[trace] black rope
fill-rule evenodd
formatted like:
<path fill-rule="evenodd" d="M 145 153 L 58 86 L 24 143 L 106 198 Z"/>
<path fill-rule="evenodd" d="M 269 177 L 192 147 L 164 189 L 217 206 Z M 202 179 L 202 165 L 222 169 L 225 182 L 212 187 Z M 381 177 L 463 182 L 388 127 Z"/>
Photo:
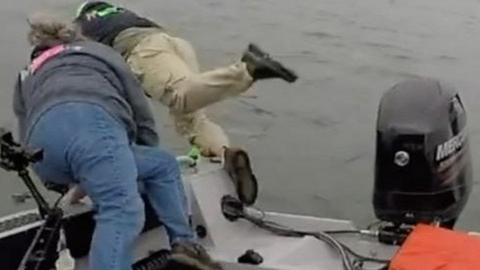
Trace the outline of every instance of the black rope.
<path fill-rule="evenodd" d="M 319 232 L 315 234 L 308 232 L 297 231 L 283 226 L 277 223 L 271 221 L 267 221 L 247 215 L 242 216 L 247 220 L 251 222 L 259 227 L 281 236 L 292 237 L 301 237 L 310 235 L 326 243 L 336 250 L 340 255 L 342 259 L 342 263 L 345 270 L 355 270 L 348 256 L 346 251 L 340 243 L 332 237 L 327 234 Z"/>
<path fill-rule="evenodd" d="M 272 221 L 266 220 L 264 211 L 257 208 L 253 209 L 261 213 L 261 217 L 259 218 L 247 213 L 244 208 L 240 208 L 236 205 L 225 205 L 222 208 L 225 214 L 231 217 L 243 218 L 261 228 L 269 231 L 277 235 L 287 237 L 298 237 L 311 236 L 319 240 L 324 242 L 336 250 L 340 255 L 344 269 L 349 270 L 355 270 L 362 269 L 363 262 L 370 262 L 382 264 L 388 264 L 390 260 L 380 259 L 362 255 L 356 252 L 351 248 L 335 239 L 332 235 L 345 234 L 360 234 L 363 232 L 359 230 L 337 230 L 312 232 L 310 231 L 302 231 L 293 229 Z M 383 265 L 381 269 L 383 269 L 388 266 Z M 225 202 L 229 201 L 230 199 L 225 198 Z M 352 262 L 352 256 L 354 259 Z"/>
<path fill-rule="evenodd" d="M 326 233 L 331 235 L 344 234 L 361 234 L 361 231 L 359 230 L 331 230 L 327 231 L 323 231 Z"/>

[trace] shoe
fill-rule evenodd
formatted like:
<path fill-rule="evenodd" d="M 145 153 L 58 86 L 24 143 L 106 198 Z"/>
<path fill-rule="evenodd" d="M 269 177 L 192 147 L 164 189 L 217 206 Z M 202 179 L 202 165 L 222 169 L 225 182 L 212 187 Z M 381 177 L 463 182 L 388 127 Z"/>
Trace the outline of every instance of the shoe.
<path fill-rule="evenodd" d="M 225 147 L 224 154 L 224 168 L 231 178 L 235 185 L 238 197 L 245 205 L 249 206 L 254 204 L 257 198 L 258 194 L 258 185 L 257 180 L 252 170 L 250 160 L 248 154 L 243 150 L 239 148 Z"/>
<path fill-rule="evenodd" d="M 298 77 L 293 71 L 285 67 L 279 62 L 273 59 L 266 53 L 262 51 L 259 47 L 254 44 L 249 44 L 249 45 L 246 51 L 243 55 L 241 59 L 242 62 L 246 63 L 248 71 L 254 80 L 278 78 L 282 79 L 290 83 L 292 83 L 296 81 Z"/>
<path fill-rule="evenodd" d="M 222 266 L 211 258 L 206 251 L 202 246 L 196 243 L 192 242 L 179 242 L 173 244 L 171 253 L 170 258 L 165 269 L 186 270 L 223 270 Z"/>

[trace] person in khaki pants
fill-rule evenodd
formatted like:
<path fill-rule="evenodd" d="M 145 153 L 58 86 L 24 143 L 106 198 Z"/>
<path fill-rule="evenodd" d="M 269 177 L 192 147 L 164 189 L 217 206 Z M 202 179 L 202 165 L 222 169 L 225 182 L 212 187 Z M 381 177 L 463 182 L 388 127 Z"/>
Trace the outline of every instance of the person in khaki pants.
<path fill-rule="evenodd" d="M 251 170 L 248 154 L 243 149 L 230 147 L 229 139 L 222 128 L 207 117 L 204 108 L 219 101 L 242 94 L 257 80 L 279 78 L 291 83 L 297 80 L 296 74 L 271 57 L 254 44 L 250 44 L 239 62 L 230 65 L 201 73 L 195 51 L 188 41 L 171 35 L 155 22 L 139 16 L 130 10 L 99 1 L 100 2 L 86 2 L 79 7 L 75 21 L 85 36 L 101 43 L 111 46 L 121 54 L 142 84 L 146 95 L 168 107 L 175 124 L 176 131 L 201 150 L 202 155 L 212 157 L 223 157 L 226 169 L 236 184 L 240 199 L 247 204 L 253 204 L 257 195 L 257 182 Z"/>
<path fill-rule="evenodd" d="M 229 97 L 236 96 L 246 91 L 253 84 L 253 79 L 246 69 L 246 63 L 237 63 L 230 66 L 201 73 L 195 53 L 191 45 L 185 40 L 162 33 L 151 33 L 134 48 L 130 52 L 126 59 L 132 70 L 141 80 L 148 95 L 169 107 L 171 115 L 174 120 L 176 131 L 201 149 L 203 156 L 222 156 L 224 146 L 230 146 L 229 139 L 221 127 L 206 116 L 204 108 L 214 103 Z M 127 40 L 131 38 L 129 34 L 144 30 L 142 29 L 132 28 L 119 35 L 116 39 L 115 48 L 119 48 Z"/>

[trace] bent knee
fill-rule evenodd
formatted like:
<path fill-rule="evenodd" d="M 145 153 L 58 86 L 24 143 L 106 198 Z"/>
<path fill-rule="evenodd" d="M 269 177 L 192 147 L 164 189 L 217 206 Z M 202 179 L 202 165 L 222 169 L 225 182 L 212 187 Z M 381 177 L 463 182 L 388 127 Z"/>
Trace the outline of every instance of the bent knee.
<path fill-rule="evenodd" d="M 169 171 L 178 171 L 179 173 L 180 168 L 175 155 L 171 152 L 163 149 L 159 149 L 160 154 L 161 156 L 160 160 Z"/>
<path fill-rule="evenodd" d="M 158 149 L 156 163 L 157 161 L 158 166 L 156 166 L 156 172 L 157 176 L 161 176 L 163 177 L 155 177 L 165 182 L 173 182 L 180 179 L 181 172 L 180 171 L 180 167 L 178 163 L 175 155 L 169 151 L 162 149 Z"/>
<path fill-rule="evenodd" d="M 138 230 L 142 228 L 145 221 L 145 209 L 143 200 L 138 192 L 134 192 L 137 194 L 127 194 L 120 196 L 113 200 L 106 202 L 102 202 L 98 207 L 97 222 L 112 222 L 118 224 L 122 224 L 132 228 L 133 229 Z"/>

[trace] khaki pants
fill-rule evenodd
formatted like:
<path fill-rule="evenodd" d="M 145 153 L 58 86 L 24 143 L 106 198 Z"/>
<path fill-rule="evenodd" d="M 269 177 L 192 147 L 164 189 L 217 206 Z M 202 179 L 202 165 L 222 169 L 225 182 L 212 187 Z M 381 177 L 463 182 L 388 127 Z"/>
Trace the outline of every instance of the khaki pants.
<path fill-rule="evenodd" d="M 245 64 L 241 62 L 225 67 L 205 72 L 200 72 L 198 61 L 193 47 L 185 40 L 171 36 L 165 33 L 158 32 L 151 34 L 142 40 L 129 54 L 127 61 L 133 71 L 141 81 L 146 92 L 154 99 L 169 107 L 170 113 L 173 118 L 177 132 L 199 147 L 204 155 L 221 155 L 223 151 L 223 146 L 230 146 L 228 137 L 220 126 L 208 119 L 203 109 L 209 105 L 227 98 L 238 95 L 246 91 L 254 81 L 247 71 Z"/>

